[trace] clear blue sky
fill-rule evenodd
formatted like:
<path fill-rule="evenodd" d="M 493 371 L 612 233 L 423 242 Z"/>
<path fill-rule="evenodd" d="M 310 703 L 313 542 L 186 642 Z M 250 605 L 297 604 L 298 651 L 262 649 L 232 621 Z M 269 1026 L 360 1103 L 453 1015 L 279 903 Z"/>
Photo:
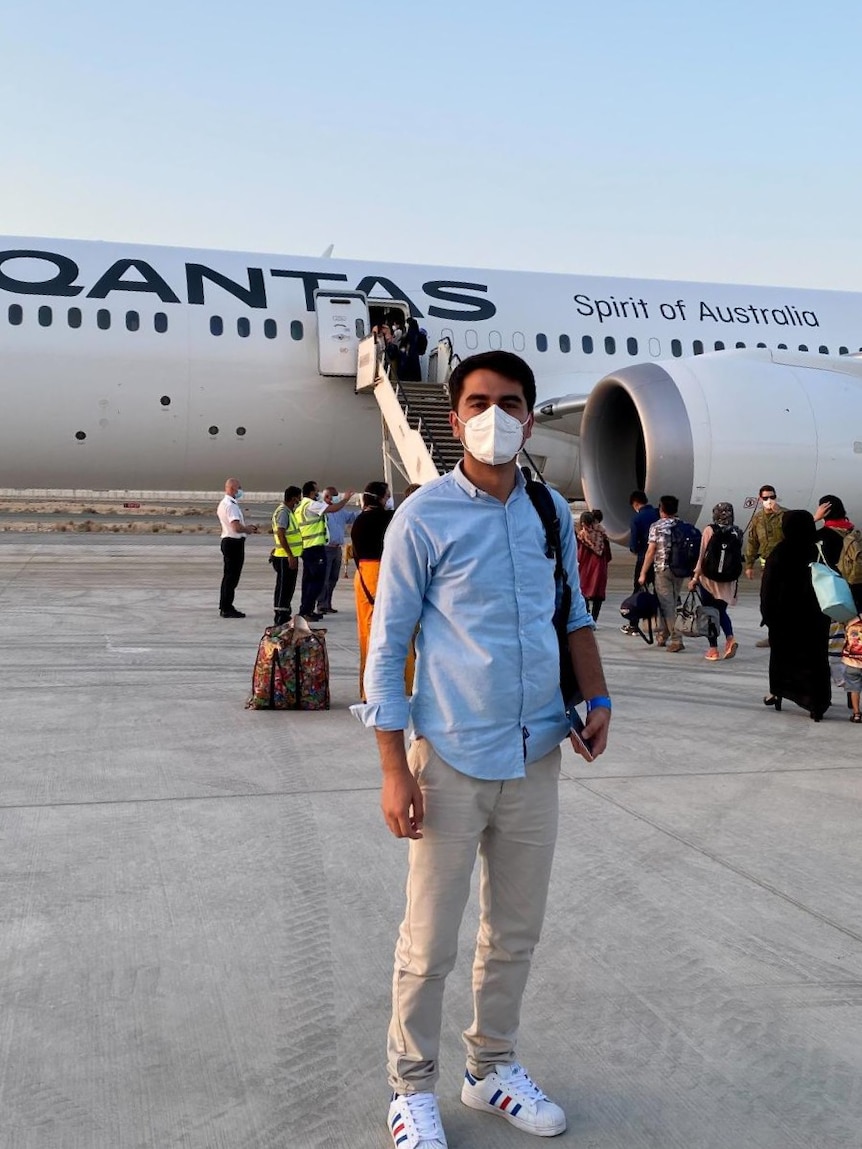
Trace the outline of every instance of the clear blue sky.
<path fill-rule="evenodd" d="M 431 3 L 364 4 L 350 0 L 211 1 L 4 0 L 0 14 L 0 97 L 4 106 L 0 228 L 4 234 L 72 237 L 316 255 L 333 242 L 338 256 L 459 265 L 862 289 L 860 98 L 862 8 L 857 0 L 698 3 L 691 1 L 435 0 Z"/>

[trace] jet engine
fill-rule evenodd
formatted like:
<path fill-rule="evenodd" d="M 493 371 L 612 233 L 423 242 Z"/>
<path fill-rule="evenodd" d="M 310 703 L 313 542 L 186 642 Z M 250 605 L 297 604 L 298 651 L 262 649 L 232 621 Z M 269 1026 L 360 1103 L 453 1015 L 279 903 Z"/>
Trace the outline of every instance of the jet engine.
<path fill-rule="evenodd" d="M 643 363 L 612 372 L 597 383 L 589 395 L 582 419 L 580 449 L 581 473 L 587 505 L 602 508 L 607 532 L 618 542 L 628 538 L 631 491 L 643 488 L 656 505 L 660 496 L 671 493 L 679 498 L 681 516 L 693 522 L 709 523 L 714 503 L 732 501 L 738 523 L 744 527 L 762 484 L 775 484 L 782 505 L 813 510 L 820 495 L 831 492 L 842 498 L 851 517 L 862 518 L 862 359 L 856 356 L 836 357 L 766 350 L 740 350 L 657 363 Z"/>

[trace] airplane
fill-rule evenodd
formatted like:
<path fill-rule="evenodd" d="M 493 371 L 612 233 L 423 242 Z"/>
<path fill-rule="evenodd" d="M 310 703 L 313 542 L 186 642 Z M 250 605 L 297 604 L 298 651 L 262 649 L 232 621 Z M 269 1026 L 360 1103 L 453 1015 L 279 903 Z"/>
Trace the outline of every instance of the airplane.
<path fill-rule="evenodd" d="M 4 409 L 0 435 L 0 488 L 213 491 L 229 473 L 239 475 L 248 490 L 273 490 L 310 478 L 342 488 L 360 486 L 381 473 L 381 415 L 372 391 L 356 392 L 357 356 L 372 327 L 386 319 L 415 317 L 434 347 L 441 341 L 461 357 L 497 347 L 514 351 L 530 362 L 538 380 L 537 425 L 526 447 L 545 479 L 568 496 L 602 507 L 610 536 L 622 541 L 628 532 L 630 490 L 677 494 L 685 519 L 709 521 L 712 504 L 725 499 L 750 508 L 763 481 L 776 484 L 784 505 L 812 507 L 825 490 L 841 495 L 851 514 L 862 513 L 862 296 L 829 291 L 454 268 L 259 254 L 53 239 L 0 239 L 0 371 Z"/>

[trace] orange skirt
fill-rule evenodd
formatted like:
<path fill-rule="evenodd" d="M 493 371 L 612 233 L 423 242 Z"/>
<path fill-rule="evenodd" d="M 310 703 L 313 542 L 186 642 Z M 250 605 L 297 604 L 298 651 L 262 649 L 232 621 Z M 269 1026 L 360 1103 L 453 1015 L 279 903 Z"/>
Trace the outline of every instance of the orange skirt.
<path fill-rule="evenodd" d="M 364 674 L 370 637 L 374 605 L 368 598 L 376 599 L 380 567 L 380 561 L 363 560 L 357 564 L 357 572 L 354 577 L 354 587 L 360 658 L 359 677 L 360 697 L 365 702 L 364 681 Z M 415 665 L 415 651 L 412 639 L 405 665 L 405 689 L 408 696 L 412 695 Z"/>

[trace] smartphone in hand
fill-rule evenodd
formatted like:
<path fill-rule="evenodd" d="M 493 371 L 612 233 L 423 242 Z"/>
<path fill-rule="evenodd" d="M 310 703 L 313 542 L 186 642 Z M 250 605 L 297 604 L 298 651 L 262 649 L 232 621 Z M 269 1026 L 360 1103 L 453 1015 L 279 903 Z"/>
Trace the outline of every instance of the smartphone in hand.
<path fill-rule="evenodd" d="M 576 752 L 580 753 L 589 763 L 595 760 L 590 741 L 583 737 L 584 723 L 576 709 L 573 708 L 570 714 L 570 738 L 572 745 Z"/>

